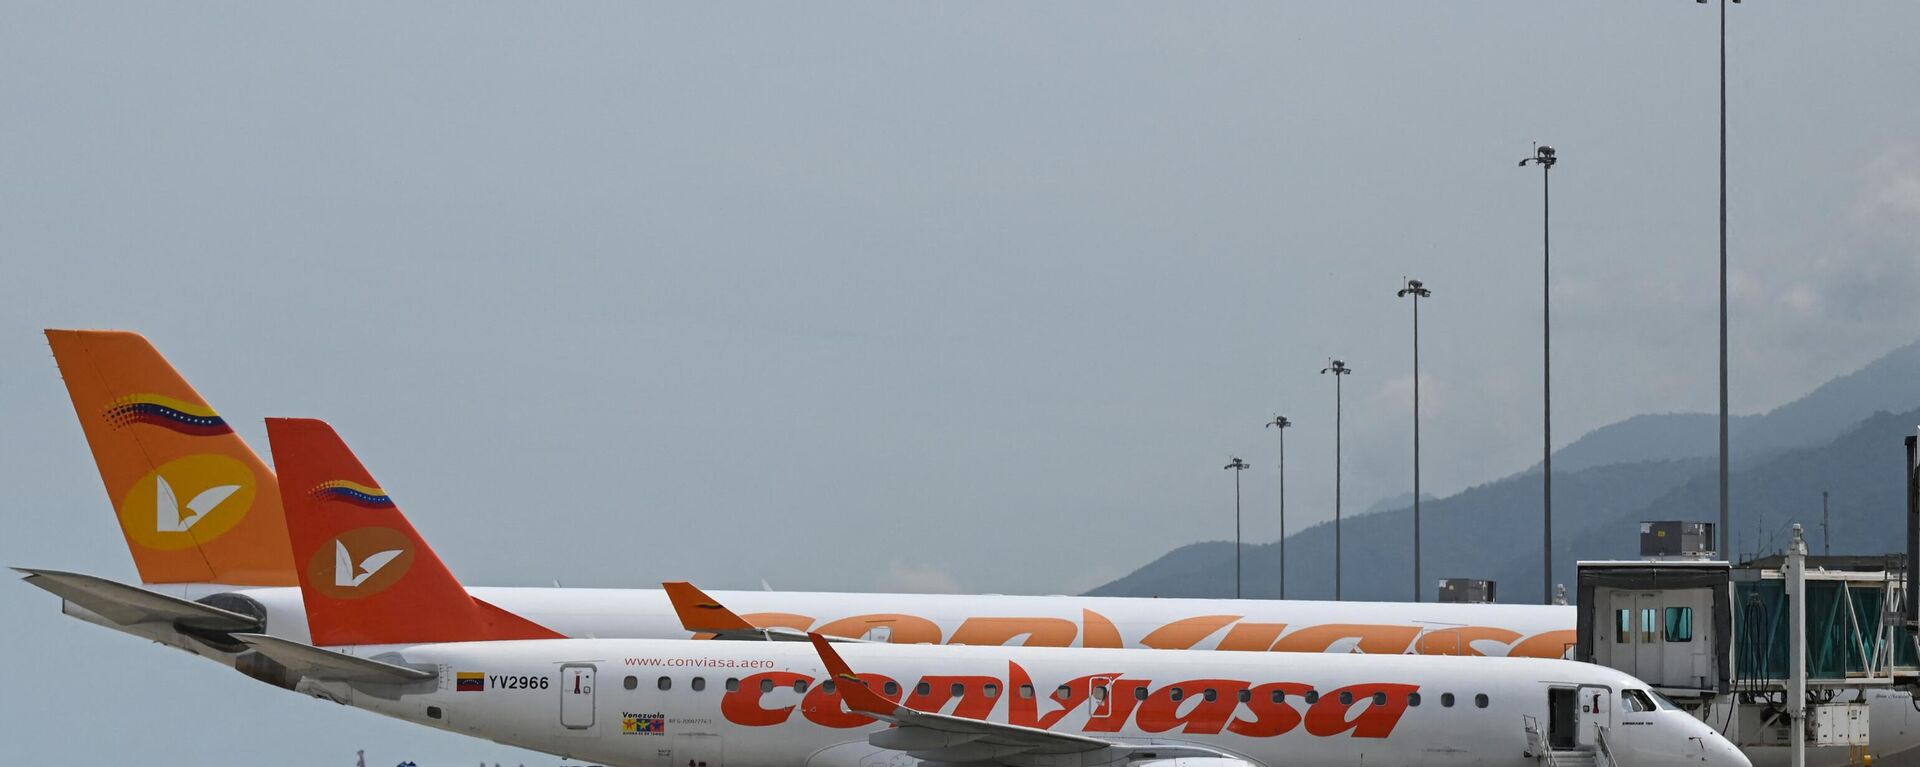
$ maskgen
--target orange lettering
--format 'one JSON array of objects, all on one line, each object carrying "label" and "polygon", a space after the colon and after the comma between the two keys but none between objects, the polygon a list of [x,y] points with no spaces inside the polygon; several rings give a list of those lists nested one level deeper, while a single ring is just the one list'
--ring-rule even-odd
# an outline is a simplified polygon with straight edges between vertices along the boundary
[{"label": "orange lettering", "polygon": [[755,674],[742,679],[737,689],[727,691],[721,698],[721,713],[727,721],[744,726],[769,726],[784,723],[790,716],[794,707],[790,705],[780,708],[769,709],[760,705],[763,696],[762,681],[770,681],[775,691],[798,682],[811,680],[809,676],[797,673],[776,671]]},{"label": "orange lettering", "polygon": [[1577,640],[1576,630],[1556,630],[1542,633],[1528,638],[1514,645],[1508,652],[1509,656],[1520,657],[1563,658]]},{"label": "orange lettering", "polygon": [[[1305,721],[1307,731],[1314,736],[1325,737],[1349,731],[1358,738],[1384,738],[1388,736],[1408,707],[1407,694],[1418,690],[1418,685],[1386,683],[1365,683],[1345,687],[1323,694],[1308,710]],[[1372,697],[1377,694],[1385,694],[1385,704],[1375,703]],[[1347,702],[1341,702],[1340,698],[1343,693],[1351,695]],[[1349,718],[1349,713],[1357,706],[1360,713]]]},{"label": "orange lettering", "polygon": [[1241,623],[1232,627],[1216,649],[1224,651],[1265,651],[1272,647],[1280,633],[1286,628],[1286,624],[1254,623]]},{"label": "orange lettering", "polygon": [[860,638],[866,636],[870,630],[883,627],[889,630],[888,642],[900,644],[938,644],[942,642],[942,632],[938,625],[924,618],[902,614],[870,614],[849,617],[830,622],[813,630],[821,635]]},{"label": "orange lettering", "polygon": [[[801,709],[806,719],[822,726],[838,728],[852,728],[872,723],[874,719],[866,715],[850,712],[845,709],[842,695],[838,692],[838,686],[853,683],[839,678],[831,689],[827,684],[815,685],[801,702]],[[858,678],[865,682],[873,692],[895,703],[899,702],[902,691],[895,680],[879,674],[857,674]],[[887,685],[894,685],[891,695],[887,689]]]},{"label": "orange lettering", "polygon": [[[947,703],[957,698],[959,702],[951,713],[955,716],[976,719],[986,719],[997,702],[997,698],[987,698],[985,692],[985,684],[999,685],[1001,681],[990,676],[926,676],[920,681],[926,688],[924,695],[918,687],[907,697],[904,705],[917,710],[941,714]],[[956,684],[964,693],[957,697],[952,693]],[[1008,691],[1002,690],[1003,696]]]},{"label": "orange lettering", "polygon": [[1275,651],[1292,652],[1325,652],[1338,640],[1357,637],[1359,650],[1368,654],[1403,654],[1421,630],[1418,626],[1355,624],[1324,624],[1300,628],[1284,636],[1271,649]]},{"label": "orange lettering", "polygon": [[[1136,723],[1144,732],[1159,733],[1184,725],[1181,732],[1191,734],[1219,734],[1239,704],[1238,694],[1249,686],[1247,682],[1222,679],[1198,679],[1164,687],[1150,695],[1139,707]],[[1183,715],[1178,712],[1189,701],[1193,701],[1189,710]],[[1173,697],[1175,689],[1183,693],[1181,700]]]},{"label": "orange lettering", "polygon": [[1460,627],[1430,631],[1420,636],[1417,646],[1417,653],[1423,655],[1445,655],[1480,656],[1484,654],[1471,645],[1478,640],[1492,640],[1504,645],[1512,642],[1522,636],[1516,632],[1492,627]]},{"label": "orange lettering", "polygon": [[1180,620],[1165,625],[1146,635],[1141,641],[1143,645],[1157,649],[1190,649],[1201,640],[1242,617],[1235,615],[1196,616]]},{"label": "orange lettering", "polygon": [[1083,609],[1083,620],[1084,626],[1082,646],[1090,648],[1120,648],[1124,646],[1118,630],[1110,619],[1096,612]]},{"label": "orange lettering", "polygon": [[1093,713],[1085,727],[1086,732],[1119,732],[1131,718],[1135,709],[1141,702],[1137,695],[1137,691],[1147,688],[1150,683],[1144,680],[1122,679],[1113,679],[1108,686],[1107,710],[1103,712],[1099,704],[1094,704]]},{"label": "orange lettering", "polygon": [[951,644],[991,646],[1005,645],[1016,637],[1027,636],[1022,645],[1058,647],[1071,646],[1079,630],[1070,620],[1058,618],[986,617],[975,617],[965,620],[949,640]]},{"label": "orange lettering", "polygon": [[1255,717],[1252,721],[1237,718],[1227,725],[1227,731],[1249,737],[1272,737],[1291,731],[1301,723],[1302,719],[1300,712],[1287,702],[1274,700],[1275,691],[1299,699],[1312,689],[1310,685],[1299,683],[1279,682],[1259,685],[1251,688],[1247,707]]}]

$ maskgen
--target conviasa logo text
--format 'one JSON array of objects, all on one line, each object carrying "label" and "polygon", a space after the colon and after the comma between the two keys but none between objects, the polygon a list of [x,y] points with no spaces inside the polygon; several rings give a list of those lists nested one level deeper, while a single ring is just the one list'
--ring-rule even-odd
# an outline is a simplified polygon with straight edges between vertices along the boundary
[{"label": "conviasa logo text", "polygon": [[409,538],[398,531],[383,527],[364,527],[342,533],[330,540],[312,555],[306,573],[308,585],[329,597],[346,600],[363,598],[383,591],[397,583],[412,565],[414,548]]},{"label": "conviasa logo text", "polygon": [[217,412],[206,406],[195,404],[158,394],[142,393],[118,398],[105,407],[102,414],[116,429],[138,424],[152,425],[190,436],[207,436],[232,433],[232,429]]},{"label": "conviasa logo text", "polygon": [[[1387,682],[1360,683],[1323,691],[1301,682],[1258,682],[1217,678],[1186,680],[1162,685],[1117,673],[1080,676],[1053,687],[1036,686],[1023,666],[1010,662],[1006,680],[989,675],[929,675],[908,686],[880,674],[857,674],[875,694],[914,709],[974,719],[1003,721],[1020,726],[1050,729],[1075,716],[1064,730],[1116,734],[1131,725],[1144,733],[1218,734],[1224,731],[1248,737],[1277,737],[1299,730],[1316,737],[1387,738],[1407,711],[1419,685]],[[789,671],[770,671],[747,676],[721,698],[721,713],[730,722],[745,726],[775,726],[787,722],[797,709],[806,721],[830,728],[856,728],[874,723],[874,718],[846,710],[834,684],[816,684],[813,676]]]}]

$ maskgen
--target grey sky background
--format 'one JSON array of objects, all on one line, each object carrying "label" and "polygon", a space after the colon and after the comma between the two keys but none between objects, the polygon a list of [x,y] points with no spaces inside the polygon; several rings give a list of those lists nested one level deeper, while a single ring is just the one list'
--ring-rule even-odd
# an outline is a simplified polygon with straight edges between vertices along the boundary
[{"label": "grey sky background", "polygon": [[[1122,574],[1180,543],[1231,537],[1229,455],[1247,458],[1248,539],[1273,539],[1274,412],[1290,415],[1289,516],[1293,528],[1331,518],[1332,381],[1316,373],[1331,355],[1347,359],[1347,509],[1410,490],[1408,305],[1392,296],[1403,274],[1427,280],[1436,296],[1423,306],[1424,489],[1442,495],[1525,468],[1539,458],[1539,172],[1514,167],[1536,139],[1555,146],[1555,441],[1640,413],[1714,408],[1715,8],[1676,1],[1597,4],[1478,3],[906,5],[110,4],[0,4],[0,477],[13,500],[3,562],[135,577],[39,328],[108,327],[141,330],[261,449],[264,415],[318,416],[332,421],[458,574],[470,583],[641,586],[687,577],[710,587],[1074,593]],[[1920,336],[1920,59],[1912,52],[1920,5],[1751,2],[1732,9],[1732,408],[1758,413]],[[301,764],[350,764],[352,742],[425,765],[522,756],[281,693],[194,659],[61,618],[50,596],[19,585],[0,589],[7,645],[0,713],[17,757],[71,762],[230,763],[236,753]]]}]

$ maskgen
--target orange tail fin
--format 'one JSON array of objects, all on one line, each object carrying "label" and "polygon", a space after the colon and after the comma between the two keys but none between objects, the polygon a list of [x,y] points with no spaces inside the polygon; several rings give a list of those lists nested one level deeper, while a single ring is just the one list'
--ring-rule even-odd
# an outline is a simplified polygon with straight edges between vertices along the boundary
[{"label": "orange tail fin", "polygon": [[310,419],[266,419],[267,433],[280,475],[280,489],[314,645],[343,645],[560,638],[558,633],[470,596],[407,521],[399,509],[326,422]]},{"label": "orange tail fin", "polygon": [[123,331],[46,330],[46,334],[142,580],[148,583],[217,583],[237,585],[285,586],[297,583],[275,475],[142,335]]}]

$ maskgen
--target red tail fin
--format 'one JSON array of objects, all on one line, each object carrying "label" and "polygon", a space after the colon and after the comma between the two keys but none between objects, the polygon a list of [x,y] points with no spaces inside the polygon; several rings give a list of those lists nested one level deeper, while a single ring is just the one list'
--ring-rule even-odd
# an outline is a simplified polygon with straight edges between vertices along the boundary
[{"label": "red tail fin", "polygon": [[313,640],[316,645],[386,644],[419,642],[560,638],[558,633],[470,596],[441,562],[328,424],[312,419],[266,419],[267,431],[280,481],[281,496]]}]

